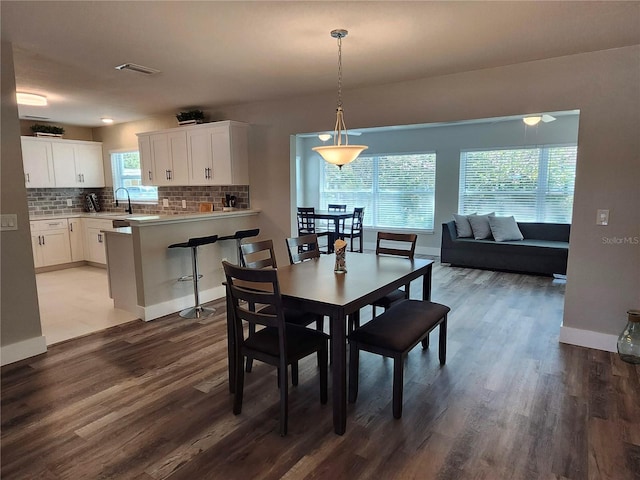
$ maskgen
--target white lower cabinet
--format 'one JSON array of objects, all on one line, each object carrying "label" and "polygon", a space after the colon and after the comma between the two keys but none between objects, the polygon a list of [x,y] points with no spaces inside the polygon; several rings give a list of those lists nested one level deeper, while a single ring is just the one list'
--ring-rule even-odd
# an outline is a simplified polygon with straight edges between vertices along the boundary
[{"label": "white lower cabinet", "polygon": [[71,262],[83,261],[85,259],[84,250],[84,226],[81,218],[69,218],[68,221],[71,256]]},{"label": "white lower cabinet", "polygon": [[95,263],[102,264],[106,264],[105,235],[101,231],[108,230],[113,230],[112,220],[90,219],[85,218],[84,221],[85,243],[84,256],[85,260]]},{"label": "white lower cabinet", "polygon": [[31,232],[31,238],[34,257],[34,264],[36,268],[43,267],[71,262],[71,253],[70,242],[67,219],[59,219],[55,220],[48,220],[34,221],[30,222]]}]

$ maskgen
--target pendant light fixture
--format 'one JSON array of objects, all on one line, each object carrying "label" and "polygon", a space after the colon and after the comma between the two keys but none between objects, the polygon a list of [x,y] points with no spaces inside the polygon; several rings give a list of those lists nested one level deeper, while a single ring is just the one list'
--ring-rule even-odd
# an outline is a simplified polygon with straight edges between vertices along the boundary
[{"label": "pendant light fixture", "polygon": [[329,163],[336,165],[340,168],[356,159],[361,152],[369,147],[362,145],[349,145],[347,129],[344,120],[342,101],[342,56],[341,52],[342,38],[347,37],[348,31],[341,29],[331,30],[331,36],[337,39],[338,47],[338,85],[337,116],[333,136],[333,145],[315,147],[311,149],[317,152]]}]

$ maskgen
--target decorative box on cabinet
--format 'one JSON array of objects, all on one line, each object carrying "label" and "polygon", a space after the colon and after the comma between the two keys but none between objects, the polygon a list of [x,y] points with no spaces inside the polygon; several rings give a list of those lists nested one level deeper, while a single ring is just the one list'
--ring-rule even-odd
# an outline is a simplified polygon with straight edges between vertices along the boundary
[{"label": "decorative box on cabinet", "polygon": [[39,220],[30,222],[31,236],[35,268],[43,267],[71,262],[71,253],[70,242],[67,219],[57,219],[53,220]]},{"label": "decorative box on cabinet", "polygon": [[102,144],[98,142],[79,141],[59,139],[26,137],[21,137],[25,178],[25,184],[27,188],[56,188],[79,187],[96,188],[105,186],[102,151]]},{"label": "decorative box on cabinet", "polygon": [[156,132],[138,133],[138,137],[143,173],[143,185],[249,185],[248,166],[248,124],[231,121],[223,121],[205,124],[195,125]]}]

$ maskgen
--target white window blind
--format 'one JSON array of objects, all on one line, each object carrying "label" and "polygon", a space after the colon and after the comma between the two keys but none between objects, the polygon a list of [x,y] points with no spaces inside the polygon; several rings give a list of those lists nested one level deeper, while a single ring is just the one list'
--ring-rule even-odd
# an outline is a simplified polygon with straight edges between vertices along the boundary
[{"label": "white window blind", "polygon": [[[131,200],[140,203],[157,203],[158,199],[157,187],[142,185],[140,159],[138,151],[126,151],[122,152],[111,152],[111,156],[113,185],[114,193],[117,188],[123,187],[127,189]],[[119,191],[117,199],[126,199],[126,195],[123,191]]]},{"label": "white window blind", "polygon": [[435,152],[410,154],[391,154],[379,156],[362,156],[340,169],[323,161],[320,191],[320,205],[326,207],[329,203],[346,204],[348,210],[358,207],[365,207],[364,226],[379,228],[414,229],[434,230],[434,201],[436,156]]},{"label": "white window blind", "polygon": [[459,212],[464,214],[494,212],[501,216],[513,216],[519,221],[558,223],[571,223],[576,164],[577,145],[569,146],[547,146],[527,148],[463,151],[461,157],[459,198]]}]

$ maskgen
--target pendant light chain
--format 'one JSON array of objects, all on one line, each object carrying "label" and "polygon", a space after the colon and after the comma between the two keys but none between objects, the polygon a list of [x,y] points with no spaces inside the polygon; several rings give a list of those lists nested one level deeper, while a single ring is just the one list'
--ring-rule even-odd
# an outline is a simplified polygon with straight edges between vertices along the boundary
[{"label": "pendant light chain", "polygon": [[342,35],[340,35],[337,40],[338,44],[338,102],[337,104],[340,109],[342,106],[342,90],[341,92],[342,86],[342,54],[341,50],[342,40]]}]

